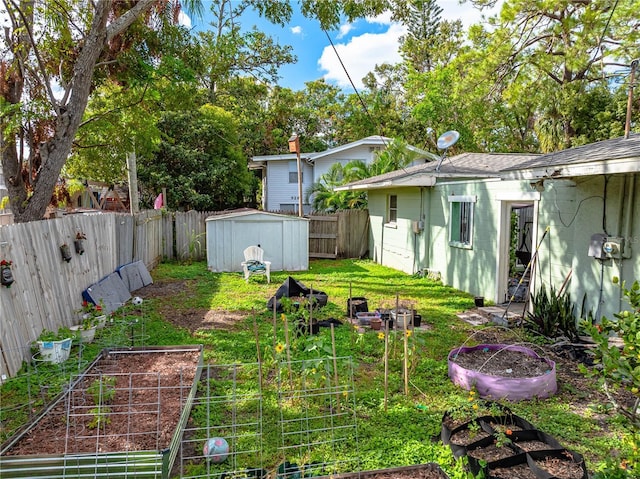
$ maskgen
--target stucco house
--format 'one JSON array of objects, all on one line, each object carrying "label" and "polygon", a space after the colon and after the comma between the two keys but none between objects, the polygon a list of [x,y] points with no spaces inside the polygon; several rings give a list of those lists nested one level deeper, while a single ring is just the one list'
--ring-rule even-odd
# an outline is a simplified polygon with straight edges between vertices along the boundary
[{"label": "stucco house", "polygon": [[[441,164],[429,163],[352,183],[340,189],[368,190],[370,221],[370,254],[376,262],[410,273],[425,271],[439,274],[444,283],[495,302],[504,303],[513,297],[514,279],[526,269],[530,256],[534,257],[527,281],[532,292],[543,283],[558,290],[563,286],[575,303],[577,314],[611,317],[625,306],[619,287],[612,282],[615,276],[629,284],[640,277],[640,218],[634,218],[634,211],[640,211],[640,192],[636,186],[640,162],[640,134],[633,134],[626,138],[617,138],[546,155],[466,153],[445,159]],[[513,259],[516,253],[519,259],[515,265]]]},{"label": "stucco house", "polygon": [[[299,199],[298,191],[297,158],[296,152],[287,154],[256,156],[252,157],[248,165],[250,170],[257,171],[262,181],[262,209],[268,211],[298,211]],[[303,213],[310,213],[311,206],[306,197],[307,190],[327,172],[335,162],[345,164],[353,160],[360,160],[368,164],[374,161],[377,154],[387,148],[392,142],[391,138],[380,136],[371,136],[356,141],[320,152],[301,152],[302,173]],[[407,146],[410,151],[417,153],[418,157],[414,163],[419,163],[436,158],[433,154],[412,146]]]}]

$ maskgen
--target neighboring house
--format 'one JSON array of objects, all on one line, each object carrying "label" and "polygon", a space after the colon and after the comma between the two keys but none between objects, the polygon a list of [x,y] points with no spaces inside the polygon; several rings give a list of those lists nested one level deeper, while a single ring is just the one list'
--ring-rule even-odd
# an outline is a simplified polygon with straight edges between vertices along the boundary
[{"label": "neighboring house", "polygon": [[[506,302],[516,294],[514,286],[539,245],[537,257],[523,283],[535,290],[542,284],[567,291],[576,306],[576,314],[612,317],[625,306],[619,288],[612,280],[615,276],[629,284],[640,277],[640,217],[634,218],[633,211],[640,211],[640,186],[636,187],[640,163],[640,134],[634,134],[627,139],[619,138],[545,155],[468,153],[445,159],[441,166],[431,163],[352,183],[339,189],[367,190],[371,225],[370,254],[376,262],[410,273],[425,271],[440,274],[444,283],[498,303]],[[516,254],[520,259],[514,269],[513,258]]]},{"label": "neighboring house", "polygon": [[[262,182],[262,199],[261,208],[267,211],[298,211],[299,199],[298,193],[297,158],[295,153],[288,154],[257,156],[253,157],[249,163],[249,169],[259,171]],[[368,164],[375,160],[376,154],[384,150],[393,140],[382,136],[372,136],[321,152],[301,153],[303,204],[303,214],[311,212],[311,204],[307,202],[306,191],[327,172],[335,162],[345,164],[353,160],[360,160]],[[427,160],[436,159],[435,155],[411,146],[406,147],[420,156],[417,162],[423,163]]]}]

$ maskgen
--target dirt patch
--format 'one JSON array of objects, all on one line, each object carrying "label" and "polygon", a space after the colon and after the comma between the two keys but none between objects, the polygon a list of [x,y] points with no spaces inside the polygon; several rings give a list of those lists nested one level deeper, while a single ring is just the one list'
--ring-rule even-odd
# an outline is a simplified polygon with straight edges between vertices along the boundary
[{"label": "dirt patch", "polygon": [[168,308],[162,308],[161,313],[165,320],[180,328],[184,328],[188,330],[192,333],[199,330],[209,330],[213,329],[230,331],[235,329],[239,323],[243,321],[250,313],[244,312],[235,312],[223,310],[191,309],[187,309],[178,311]]},{"label": "dirt patch", "polygon": [[162,281],[148,285],[138,290],[134,293],[144,299],[161,299],[169,297],[174,298],[176,302],[180,301],[181,307],[177,308],[169,304],[159,304],[159,312],[165,320],[177,327],[185,329],[193,333],[199,330],[234,330],[250,313],[244,312],[221,310],[210,310],[206,308],[188,308],[189,299],[196,296],[195,289],[196,283],[192,281],[182,280],[179,281]]},{"label": "dirt patch", "polygon": [[11,455],[98,453],[125,451],[163,450],[168,447],[177,428],[181,412],[194,380],[200,353],[196,351],[155,351],[124,354],[111,354],[101,358],[71,390],[4,454]]},{"label": "dirt patch", "polygon": [[193,281],[182,280],[180,281],[159,281],[148,285],[136,291],[136,295],[145,298],[160,298],[173,295],[183,294],[191,288]]},{"label": "dirt patch", "polygon": [[[335,477],[342,479],[447,479],[448,477],[437,464],[427,464],[420,466],[409,466],[402,468],[396,468],[387,470],[369,471],[360,472],[352,475],[348,474],[341,474]],[[323,476],[321,479],[328,476]]]},{"label": "dirt patch", "polygon": [[550,366],[544,359],[531,356],[522,352],[506,348],[497,350],[487,348],[468,351],[462,351],[458,354],[452,357],[452,361],[464,368],[471,371],[477,371],[487,375],[511,378],[534,378],[548,373]]}]

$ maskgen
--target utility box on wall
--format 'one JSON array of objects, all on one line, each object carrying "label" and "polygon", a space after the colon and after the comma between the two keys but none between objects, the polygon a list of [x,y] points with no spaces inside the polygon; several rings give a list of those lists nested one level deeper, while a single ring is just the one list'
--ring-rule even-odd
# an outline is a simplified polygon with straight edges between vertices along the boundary
[{"label": "utility box on wall", "polygon": [[607,258],[620,259],[622,255],[624,247],[624,238],[620,237],[606,237],[603,244],[603,252]]},{"label": "utility box on wall", "polygon": [[589,247],[588,256],[593,257],[597,259],[607,259],[607,258],[603,250],[603,246],[607,235],[600,233],[592,234]]},{"label": "utility box on wall", "polygon": [[207,263],[209,271],[218,272],[242,272],[241,262],[245,260],[243,250],[249,246],[259,245],[264,251],[264,260],[271,261],[271,271],[308,271],[309,257],[309,220],[302,217],[270,213],[251,209],[242,209],[211,216],[206,219],[207,245]]},{"label": "utility box on wall", "polygon": [[618,259],[622,258],[624,247],[624,238],[619,237],[608,236],[602,233],[592,234],[591,238],[588,255],[597,259]]}]

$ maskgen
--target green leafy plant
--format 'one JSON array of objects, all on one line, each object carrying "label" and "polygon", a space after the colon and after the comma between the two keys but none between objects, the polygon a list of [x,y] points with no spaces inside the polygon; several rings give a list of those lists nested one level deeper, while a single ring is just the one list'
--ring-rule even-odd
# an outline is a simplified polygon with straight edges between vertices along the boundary
[{"label": "green leafy plant", "polygon": [[98,318],[105,316],[104,309],[104,304],[101,299],[97,304],[89,301],[83,301],[82,308],[75,312],[80,313],[82,320],[82,329],[88,329],[97,326]]},{"label": "green leafy plant", "polygon": [[67,327],[60,327],[56,332],[46,329],[43,330],[38,337],[38,341],[48,342],[51,341],[61,341],[73,337],[72,331]]},{"label": "green leafy plant", "polygon": [[116,392],[116,378],[112,376],[102,376],[92,381],[86,391],[92,396],[95,406],[89,411],[93,416],[92,420],[88,423],[88,427],[93,429],[105,426],[110,423],[110,417],[111,409],[108,405],[114,400]]},{"label": "green leafy plant", "polygon": [[[622,293],[632,309],[614,314],[616,320],[610,320],[605,317],[598,323],[591,318],[580,321],[581,327],[589,334],[596,345],[594,352],[594,362],[599,366],[588,370],[583,364],[580,369],[586,374],[598,380],[613,407],[622,417],[627,428],[632,431],[630,448],[631,454],[620,462],[612,463],[605,467],[607,474],[599,477],[638,477],[632,474],[640,471],[640,313],[640,283],[636,280],[629,289],[622,283]],[[625,389],[634,395],[636,399],[630,406],[619,402],[613,393],[620,389]],[[622,340],[622,347],[610,341],[611,337],[617,337]],[[619,281],[614,277],[614,284]]]},{"label": "green leafy plant", "polygon": [[578,330],[574,313],[575,307],[572,303],[569,294],[565,293],[557,293],[553,285],[548,293],[546,287],[543,283],[536,294],[531,297],[532,307],[532,312],[527,314],[525,321],[525,326],[529,329],[548,338],[554,338],[563,334],[573,341],[578,340]]}]

